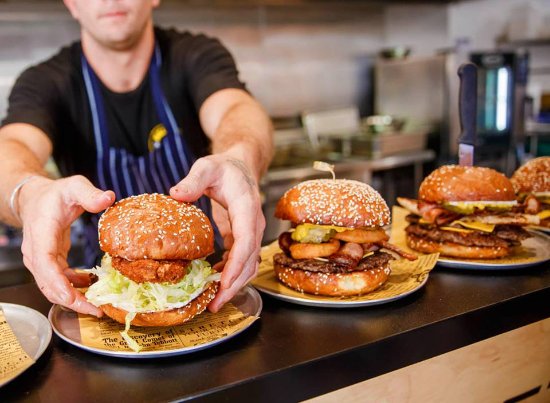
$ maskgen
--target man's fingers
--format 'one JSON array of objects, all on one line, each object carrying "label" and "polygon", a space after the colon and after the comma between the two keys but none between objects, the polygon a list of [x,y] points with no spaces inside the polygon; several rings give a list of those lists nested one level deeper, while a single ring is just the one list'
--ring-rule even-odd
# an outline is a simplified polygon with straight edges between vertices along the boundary
[{"label": "man's fingers", "polygon": [[[32,273],[40,289],[50,302],[58,304],[82,313],[102,316],[102,311],[88,302],[82,294],[74,289],[65,275],[61,274],[68,267],[63,255],[60,244],[63,240],[64,229],[54,220],[42,220],[41,222],[37,222],[33,228],[40,228],[40,234],[30,228],[25,230],[25,242],[30,241],[30,251],[26,248],[26,253],[24,262]],[[50,234],[43,237],[42,232]]]},{"label": "man's fingers", "polygon": [[98,308],[88,302],[82,294],[73,288],[66,277],[60,273],[59,267],[55,259],[49,258],[39,264],[39,266],[33,272],[37,284],[42,292],[50,302],[61,305],[80,313],[98,316],[102,316],[103,312]]},{"label": "man's fingers", "polygon": [[93,213],[97,213],[103,211],[113,203],[115,199],[115,194],[111,191],[103,191],[95,187],[89,180],[82,176],[75,176],[67,179],[67,190],[69,198],[68,202],[72,204],[77,204],[87,211]]},{"label": "man's fingers", "polygon": [[98,278],[94,274],[90,273],[79,272],[70,268],[66,268],[63,272],[73,287],[79,288],[83,288],[88,287],[91,285],[95,278]]},{"label": "man's fingers", "polygon": [[241,202],[233,203],[229,210],[230,218],[232,223],[238,223],[238,225],[232,225],[234,241],[230,252],[228,261],[222,275],[222,288],[229,288],[230,285],[236,278],[248,261],[256,252],[260,246],[260,242],[257,233],[258,230],[262,230],[262,228],[258,228],[257,214],[254,212],[257,208],[251,199],[246,199]]},{"label": "man's fingers", "polygon": [[191,168],[189,174],[176,185],[170,189],[170,196],[177,200],[187,202],[194,202],[205,193],[206,189],[212,186],[219,178],[218,168],[218,164],[212,162],[205,158],[203,158],[196,161]]},{"label": "man's fingers", "polygon": [[231,300],[244,285],[251,279],[255,276],[257,272],[258,262],[253,260],[244,269],[240,274],[230,286],[229,288],[221,288],[218,292],[216,296],[209,305],[208,309],[212,312],[216,312],[226,303]]}]

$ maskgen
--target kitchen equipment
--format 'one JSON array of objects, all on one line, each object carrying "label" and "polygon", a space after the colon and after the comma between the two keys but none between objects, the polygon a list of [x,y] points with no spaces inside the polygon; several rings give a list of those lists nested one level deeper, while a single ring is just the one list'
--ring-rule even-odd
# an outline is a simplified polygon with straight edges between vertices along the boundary
[{"label": "kitchen equipment", "polygon": [[458,71],[458,75],[460,78],[459,103],[459,108],[461,131],[461,136],[459,140],[459,165],[474,166],[474,150],[476,134],[477,101],[476,103],[477,93],[477,67],[471,63],[466,63],[461,65]]},{"label": "kitchen equipment", "polygon": [[412,132],[414,133],[402,132],[370,133],[366,133],[359,137],[352,138],[351,143],[352,155],[357,156],[365,156],[371,158],[380,158],[392,155],[407,153],[423,150],[426,148],[428,135],[427,131]]},{"label": "kitchen equipment", "polygon": [[520,94],[524,94],[528,76],[528,55],[519,52],[503,51],[494,51],[490,52],[475,52],[470,55],[470,61],[478,66],[477,105],[476,161],[484,161],[483,165],[490,166],[510,175],[517,165],[515,144],[523,144],[524,131],[523,126],[525,109]]},{"label": "kitchen equipment", "polygon": [[514,144],[522,144],[524,114],[523,101],[527,81],[528,59],[523,53],[494,51],[488,52],[465,53],[458,48],[446,50],[437,55],[424,57],[414,56],[399,60],[377,59],[374,68],[374,113],[382,115],[398,116],[406,119],[424,122],[429,128],[427,147],[435,151],[438,157],[437,165],[457,162],[459,138],[461,131],[459,119],[459,78],[456,73],[460,64],[470,61],[477,65],[478,70],[477,99],[477,115],[475,160],[478,165],[490,166],[506,173],[515,168]]}]

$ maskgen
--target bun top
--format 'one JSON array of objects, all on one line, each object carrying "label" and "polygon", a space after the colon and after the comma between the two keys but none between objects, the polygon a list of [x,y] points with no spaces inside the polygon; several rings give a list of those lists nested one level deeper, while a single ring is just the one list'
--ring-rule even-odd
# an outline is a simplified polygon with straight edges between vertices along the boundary
[{"label": "bun top", "polygon": [[102,250],[113,256],[117,256],[130,260],[150,259],[165,260],[191,260],[204,257],[213,252],[214,235],[210,220],[200,209],[189,203],[179,202],[166,195],[156,194],[144,194],[136,196],[132,196],[119,201],[105,211],[98,222],[99,243]]},{"label": "bun top", "polygon": [[550,157],[539,157],[529,161],[516,170],[512,176],[511,181],[515,189],[516,193],[546,192],[550,191]]},{"label": "bun top", "polygon": [[515,195],[512,184],[506,176],[493,169],[482,167],[470,167],[454,165],[446,165],[435,170],[426,177],[421,184],[418,193],[419,199],[428,202],[439,203],[451,201],[515,201]]},{"label": "bun top", "polygon": [[349,180],[318,179],[302,182],[287,191],[278,202],[275,211],[275,217],[297,224],[307,223],[355,228],[364,227],[377,227],[386,225],[390,223],[390,212],[386,203],[377,191],[365,183]]}]

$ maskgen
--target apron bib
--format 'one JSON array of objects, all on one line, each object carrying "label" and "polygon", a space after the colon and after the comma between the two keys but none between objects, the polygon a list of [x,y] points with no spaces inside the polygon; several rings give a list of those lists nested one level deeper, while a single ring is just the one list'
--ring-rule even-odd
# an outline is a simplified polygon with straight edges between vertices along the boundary
[{"label": "apron bib", "polygon": [[[172,111],[165,98],[160,81],[161,54],[157,43],[156,44],[148,72],[151,91],[157,116],[167,132],[154,146],[148,154],[141,156],[134,155],[124,149],[111,147],[109,143],[109,137],[100,82],[82,52],[81,58],[83,75],[92,118],[97,157],[96,179],[94,185],[103,190],[114,190],[117,200],[130,196],[145,193],[155,193],[168,194],[170,188],[187,175],[195,159],[180,132]],[[84,223],[85,253],[86,266],[90,267],[98,263],[99,258],[97,225],[100,214],[94,214],[89,223]],[[212,218],[210,200],[203,195],[195,204],[206,213],[214,227],[217,246],[224,244]]]}]

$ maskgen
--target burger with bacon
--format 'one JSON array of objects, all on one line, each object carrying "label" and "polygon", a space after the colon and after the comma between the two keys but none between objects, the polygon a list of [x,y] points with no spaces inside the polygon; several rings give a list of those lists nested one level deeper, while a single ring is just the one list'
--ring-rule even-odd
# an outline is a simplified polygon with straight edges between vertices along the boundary
[{"label": "burger with bacon", "polygon": [[406,218],[409,223],[405,230],[408,247],[418,251],[428,253],[438,252],[442,255],[459,258],[486,259],[495,259],[510,255],[514,247],[520,245],[521,241],[531,236],[523,226],[539,223],[539,216],[519,212],[512,182],[502,174],[490,168],[447,165],[437,169],[427,176],[421,184],[418,193],[418,200],[398,198],[398,203],[411,212]]},{"label": "burger with bacon", "polygon": [[529,161],[516,170],[511,179],[521,210],[528,214],[537,214],[540,219],[540,226],[550,230],[550,157],[539,157]]},{"label": "burger with bacon", "polygon": [[298,291],[316,295],[335,296],[361,295],[373,291],[385,283],[390,273],[390,262],[395,257],[383,250],[389,250],[413,260],[417,257],[404,252],[388,242],[388,237],[382,226],[390,224],[390,212],[386,203],[377,191],[367,184],[351,180],[320,179],[302,182],[287,191],[278,202],[274,217],[291,221],[292,229],[279,235],[279,245],[283,253],[274,255],[274,267],[277,278],[285,285]]}]

